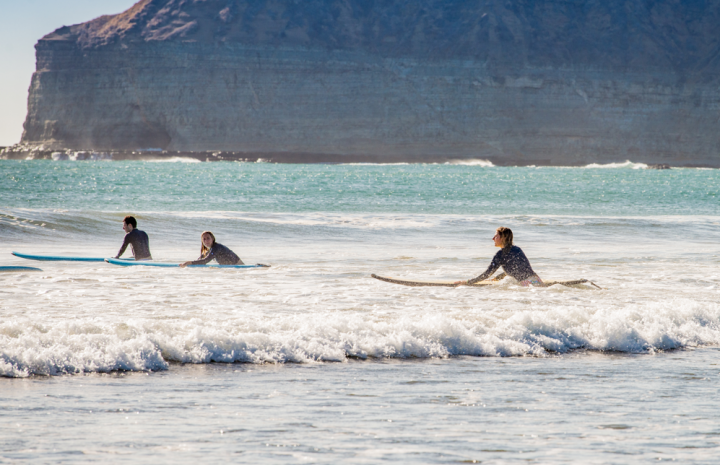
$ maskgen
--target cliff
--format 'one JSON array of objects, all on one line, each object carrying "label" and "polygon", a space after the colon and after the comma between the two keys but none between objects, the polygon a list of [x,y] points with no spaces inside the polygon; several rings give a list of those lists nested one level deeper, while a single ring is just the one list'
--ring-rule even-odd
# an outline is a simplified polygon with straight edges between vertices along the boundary
[{"label": "cliff", "polygon": [[452,158],[484,158],[499,164],[577,164],[627,160],[693,166],[720,166],[720,51],[720,2],[665,0],[453,0],[142,0],[124,13],[57,30],[37,42],[37,69],[32,79],[22,143],[54,149],[105,150],[161,149],[175,151],[214,151],[323,154],[338,160],[430,161]]}]

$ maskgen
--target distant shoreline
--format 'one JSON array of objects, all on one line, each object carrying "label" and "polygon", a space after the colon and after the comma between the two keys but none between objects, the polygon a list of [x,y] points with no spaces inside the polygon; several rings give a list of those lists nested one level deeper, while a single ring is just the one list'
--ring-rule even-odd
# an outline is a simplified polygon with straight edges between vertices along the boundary
[{"label": "distant shoreline", "polygon": [[[605,160],[593,162],[586,160],[571,162],[563,160],[521,160],[489,157],[477,158],[463,158],[447,156],[424,156],[420,157],[404,156],[370,155],[362,154],[352,155],[294,152],[236,152],[216,151],[194,152],[168,151],[126,151],[56,150],[19,150],[12,147],[0,148],[0,160],[41,160],[74,161],[92,160],[101,161],[175,161],[222,162],[235,162],[295,164],[353,164],[453,164],[471,166],[487,166],[512,167],[535,166],[558,167],[584,167],[592,164],[605,165],[628,163],[628,160]],[[632,164],[641,164],[653,169],[684,168],[720,168],[720,159],[716,166],[703,164],[680,163],[670,165],[660,160],[633,160]]]}]

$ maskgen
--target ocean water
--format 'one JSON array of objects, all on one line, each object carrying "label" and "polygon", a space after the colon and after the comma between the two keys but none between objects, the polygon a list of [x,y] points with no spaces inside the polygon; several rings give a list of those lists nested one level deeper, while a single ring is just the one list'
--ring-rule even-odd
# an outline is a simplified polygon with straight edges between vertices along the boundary
[{"label": "ocean water", "polygon": [[[0,458],[10,462],[151,462],[159,457],[176,462],[232,460],[247,463],[527,463],[630,463],[668,461],[715,463],[719,450],[718,348],[720,344],[720,171],[697,169],[646,170],[642,164],[627,163],[579,168],[494,167],[487,163],[431,165],[281,165],[261,163],[218,163],[0,160],[0,265],[39,266],[40,272],[0,273]],[[29,262],[9,253],[114,257],[122,241],[121,219],[128,213],[136,216],[157,261],[175,262],[198,258],[200,233],[207,229],[249,263],[271,263],[269,270],[119,268],[105,263]],[[409,288],[373,280],[371,274],[423,279],[467,279],[483,272],[496,251],[490,239],[499,225],[513,228],[516,240],[542,279],[589,279],[603,288],[575,287],[523,288],[509,278],[490,288]]]}]

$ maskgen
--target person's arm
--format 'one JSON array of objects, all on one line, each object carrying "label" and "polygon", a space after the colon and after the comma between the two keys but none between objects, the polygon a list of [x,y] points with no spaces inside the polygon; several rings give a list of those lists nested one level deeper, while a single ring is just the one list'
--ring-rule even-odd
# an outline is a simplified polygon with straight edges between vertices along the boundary
[{"label": "person's arm", "polygon": [[205,257],[201,257],[198,259],[194,261],[190,262],[190,265],[204,265],[208,263],[214,259],[214,254],[211,250]]},{"label": "person's arm", "polygon": [[114,258],[119,259],[123,254],[126,250],[126,249],[129,244],[129,234],[126,234],[122,245],[118,253]]},{"label": "person's arm", "polygon": [[183,263],[179,266],[184,267],[190,265],[204,265],[212,261],[215,257],[215,252],[214,248],[211,248],[204,257],[202,256],[196,260]]},{"label": "person's arm", "polygon": [[485,272],[475,278],[468,280],[466,284],[473,284],[477,282],[482,281],[488,278],[494,274],[498,269],[501,265],[499,258],[500,253],[496,254],[488,268]]}]

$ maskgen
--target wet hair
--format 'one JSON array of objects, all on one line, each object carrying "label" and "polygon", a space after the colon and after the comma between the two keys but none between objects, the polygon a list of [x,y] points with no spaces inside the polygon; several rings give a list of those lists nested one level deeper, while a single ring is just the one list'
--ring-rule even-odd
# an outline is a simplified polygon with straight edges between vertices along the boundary
[{"label": "wet hair", "polygon": [[204,244],[202,240],[202,237],[206,234],[207,234],[212,238],[212,242],[211,247],[217,242],[213,233],[209,231],[203,231],[201,235],[201,256],[203,256],[210,250]]},{"label": "wet hair", "polygon": [[133,226],[133,228],[137,228],[137,223],[136,219],[132,216],[125,216],[123,220],[124,224],[128,224]]},{"label": "wet hair", "polygon": [[513,244],[513,234],[510,228],[503,227],[499,227],[496,231],[500,237],[503,249],[510,248]]}]

